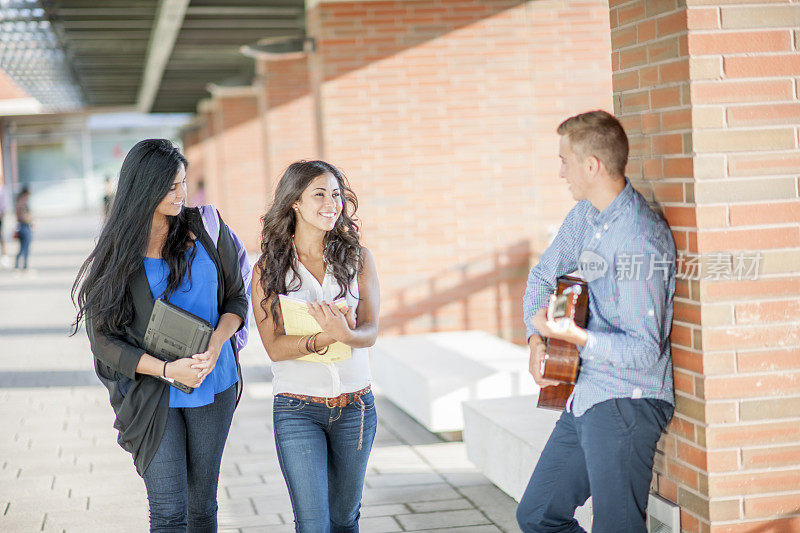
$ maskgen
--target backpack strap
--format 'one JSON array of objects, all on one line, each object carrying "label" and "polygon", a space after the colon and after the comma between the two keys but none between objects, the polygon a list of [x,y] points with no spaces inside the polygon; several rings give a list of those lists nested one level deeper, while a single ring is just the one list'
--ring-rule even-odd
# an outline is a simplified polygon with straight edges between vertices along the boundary
[{"label": "backpack strap", "polygon": [[199,208],[204,227],[211,238],[215,248],[218,244],[219,236],[221,227],[220,224],[220,217],[217,210],[213,204],[199,206]]}]

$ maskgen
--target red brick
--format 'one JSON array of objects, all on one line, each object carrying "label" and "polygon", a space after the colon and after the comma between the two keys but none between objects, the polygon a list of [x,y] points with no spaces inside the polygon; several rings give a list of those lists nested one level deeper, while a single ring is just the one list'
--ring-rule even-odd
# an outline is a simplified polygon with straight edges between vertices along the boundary
[{"label": "red brick", "polygon": [[790,494],[779,494],[762,497],[751,497],[745,498],[744,502],[745,518],[760,518],[771,517],[777,515],[783,515],[794,514],[800,507],[800,492],[795,492]]},{"label": "red brick", "polygon": [[760,80],[758,81],[723,81],[697,82],[692,84],[692,102],[696,104],[709,104],[787,100],[793,98],[793,85],[791,80]]},{"label": "red brick", "polygon": [[800,373],[782,373],[780,374],[762,374],[738,376],[711,376],[706,379],[705,386],[705,399],[733,399],[769,396],[786,396],[800,393]]},{"label": "red brick", "polygon": [[773,518],[763,521],[749,521],[736,524],[715,525],[711,526],[710,533],[795,533],[800,530],[800,517],[790,517],[788,518]]},{"label": "red brick", "polygon": [[681,368],[700,374],[703,372],[703,355],[700,353],[674,346],[673,345],[672,352],[673,363],[676,368]]},{"label": "red brick", "polygon": [[800,294],[800,277],[789,277],[777,279],[761,278],[757,280],[750,280],[712,281],[704,282],[701,288],[701,298],[705,301],[713,302],[752,298],[759,299],[772,296],[782,296],[786,294]]},{"label": "red brick", "polygon": [[693,466],[703,472],[707,467],[707,451],[697,446],[679,440],[677,443],[677,456],[680,460]]},{"label": "red brick", "polygon": [[623,28],[617,29],[611,32],[611,41],[613,49],[618,49],[637,44],[637,31],[635,26],[628,26]]},{"label": "red brick", "polygon": [[800,464],[800,445],[789,445],[787,446],[771,446],[760,448],[746,448],[742,450],[742,467],[749,469],[761,469],[790,466]]},{"label": "red brick", "polygon": [[689,49],[692,55],[719,55],[724,54],[790,51],[792,47],[792,36],[789,30],[779,31],[758,31],[736,32],[693,33],[688,36]]},{"label": "red brick", "polygon": [[620,56],[620,69],[623,70],[642,65],[647,63],[647,46],[639,46],[625,49],[619,51]]},{"label": "red brick", "polygon": [[699,479],[697,470],[672,460],[667,460],[667,475],[672,479],[680,483],[681,485],[696,489],[698,488]]},{"label": "red brick", "polygon": [[696,227],[696,212],[694,207],[672,206],[664,206],[664,214],[670,226],[683,226]]},{"label": "red brick", "polygon": [[655,135],[652,137],[653,151],[653,155],[662,155],[681,154],[684,150],[682,134],[664,134],[662,135]]},{"label": "red brick", "polygon": [[796,169],[800,167],[800,156],[793,152],[762,155],[763,154],[754,154],[734,155],[729,157],[728,167],[728,171],[731,177],[748,176],[774,175],[777,174],[792,174],[796,173]]},{"label": "red brick", "polygon": [[796,124],[800,123],[800,104],[794,103],[792,104],[777,104],[730,107],[727,111],[728,125],[733,126],[761,125],[778,124]]},{"label": "red brick", "polygon": [[658,36],[662,37],[670,35],[682,33],[687,31],[687,14],[685,10],[681,9],[676,12],[656,19],[657,20]]},{"label": "red brick", "polygon": [[708,451],[706,457],[708,473],[727,472],[738,470],[739,466],[738,461],[739,452],[736,450],[723,450],[719,451]]},{"label": "red brick", "polygon": [[697,7],[691,7],[686,10],[687,20],[687,26],[689,30],[715,29],[719,27],[719,17],[718,8],[714,7],[703,8]]},{"label": "red brick", "polygon": [[717,496],[759,494],[757,493],[791,490],[800,486],[800,470],[735,474],[725,474],[714,476],[709,479],[709,491]]},{"label": "red brick", "polygon": [[728,425],[711,426],[706,429],[706,442],[708,447],[714,449],[736,447],[783,444],[800,442],[800,425],[795,421],[787,422],[770,422],[754,424]]},{"label": "red brick", "polygon": [[650,98],[652,109],[660,109],[670,107],[681,106],[681,100],[680,87],[672,86],[670,87],[655,88],[650,90]]},{"label": "red brick", "polygon": [[767,228],[747,230],[723,230],[719,231],[703,230],[698,233],[698,244],[703,252],[731,251],[740,250],[745,251],[763,249],[793,247],[800,246],[800,228]]},{"label": "red brick", "polygon": [[[681,110],[667,111],[662,112],[661,116],[662,127],[664,131],[683,130],[691,129],[691,109],[679,109]],[[688,158],[673,160],[673,163],[684,161],[692,161]],[[679,177],[685,177],[692,174],[683,174]],[[690,163],[687,167],[691,168]],[[687,170],[686,166],[683,170]]]},{"label": "red brick", "polygon": [[760,55],[758,56],[724,57],[723,61],[723,66],[726,76],[733,78],[764,77],[779,76],[795,76],[800,70],[800,55]]},{"label": "red brick", "polygon": [[660,79],[662,83],[669,83],[685,81],[689,80],[690,69],[688,60],[682,58],[682,60],[670,62],[659,66]]},{"label": "red brick", "polygon": [[684,373],[677,369],[673,373],[673,381],[675,390],[687,393],[689,395],[694,395],[694,376]]},{"label": "red brick", "polygon": [[786,300],[769,301],[755,302],[746,302],[735,304],[735,316],[737,324],[763,323],[774,322],[787,322],[795,320],[800,316],[800,299],[796,298]]},{"label": "red brick", "polygon": [[618,22],[619,26],[623,26],[644,18],[645,14],[645,4],[644,0],[637,0],[629,5],[625,5],[616,9]]},{"label": "red brick", "polygon": [[647,19],[642,21],[641,21],[636,25],[638,42],[640,43],[644,43],[651,40],[655,38],[657,34],[656,31],[656,19]]},{"label": "red brick", "polygon": [[753,372],[783,371],[790,370],[800,370],[800,348],[790,348],[784,349],[774,348],[776,349],[751,351],[738,353],[737,358],[737,366],[739,371],[744,373]]},{"label": "red brick", "polygon": [[673,417],[669,425],[669,432],[691,441],[695,441],[696,437],[696,427],[693,423],[676,413]]}]

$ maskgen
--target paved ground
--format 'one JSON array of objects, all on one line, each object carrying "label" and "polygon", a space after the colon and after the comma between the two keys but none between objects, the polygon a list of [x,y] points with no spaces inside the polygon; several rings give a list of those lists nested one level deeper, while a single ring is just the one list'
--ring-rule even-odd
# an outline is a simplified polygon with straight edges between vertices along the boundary
[{"label": "paved ground", "polygon": [[[143,482],[135,473],[130,456],[118,447],[106,391],[93,375],[86,335],[66,336],[74,315],[68,292],[81,261],[87,256],[100,221],[93,216],[40,220],[35,230],[31,262],[35,274],[21,276],[6,270],[0,272],[0,480],[0,532],[139,532],[147,530],[147,504]],[[515,502],[491,484],[468,462],[462,442],[444,442],[414,422],[377,394],[379,430],[370,460],[360,530],[367,533],[406,531],[483,532],[518,531],[514,520]],[[291,507],[276,457],[271,424],[271,388],[265,354],[256,338],[242,354],[246,387],[242,402],[237,410],[223,459],[219,496],[221,532],[293,532]]]}]

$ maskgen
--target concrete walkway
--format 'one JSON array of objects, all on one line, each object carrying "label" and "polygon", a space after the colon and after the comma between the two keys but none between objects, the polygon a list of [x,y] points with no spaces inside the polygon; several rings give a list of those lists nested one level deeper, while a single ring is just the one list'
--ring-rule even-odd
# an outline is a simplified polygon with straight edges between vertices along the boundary
[{"label": "concrete walkway", "polygon": [[[85,332],[68,338],[69,324],[75,317],[68,293],[79,266],[89,252],[101,221],[93,216],[40,219],[35,229],[31,260],[34,273],[21,275],[5,270],[0,271],[0,519],[0,532],[147,532],[147,503],[143,482],[135,472],[130,456],[117,446],[112,413],[106,392],[92,372],[91,357]],[[387,402],[377,393],[379,428],[369,465],[362,510],[361,531],[367,533],[406,531],[486,532],[519,531],[514,521],[515,502],[491,484],[466,458],[463,443],[441,441]],[[266,355],[256,335],[241,356],[246,392],[236,412],[223,459],[219,495],[221,532],[293,532],[291,505],[277,462],[271,424],[271,387]],[[8,247],[15,252],[16,242]]]}]

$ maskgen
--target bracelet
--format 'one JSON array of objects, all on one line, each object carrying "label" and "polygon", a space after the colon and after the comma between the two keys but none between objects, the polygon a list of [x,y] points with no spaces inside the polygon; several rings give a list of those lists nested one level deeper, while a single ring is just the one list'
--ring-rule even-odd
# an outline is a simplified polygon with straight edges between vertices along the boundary
[{"label": "bracelet", "polygon": [[319,355],[325,355],[328,351],[330,346],[325,346],[324,350],[323,351],[319,351],[316,346],[316,337],[314,343],[313,349],[314,347],[314,352]]},{"label": "bracelet", "polygon": [[167,361],[164,361],[164,363],[162,371],[162,377],[166,378],[166,373]]},{"label": "bracelet", "polygon": [[306,353],[310,353],[314,350],[309,345],[312,340],[315,342],[315,339],[317,334],[312,334],[314,335],[309,335],[305,343]]},{"label": "bracelet", "polygon": [[303,349],[302,351],[301,343],[303,339],[306,336],[300,336],[297,343],[297,349],[299,353],[303,354]]},{"label": "bracelet", "polygon": [[326,346],[323,351],[316,351],[315,349],[315,353],[316,353],[319,355],[325,355],[328,351],[330,346]]},{"label": "bracelet", "polygon": [[317,337],[319,333],[316,333],[312,336],[311,341],[311,346],[310,351],[316,353],[316,343]]}]

